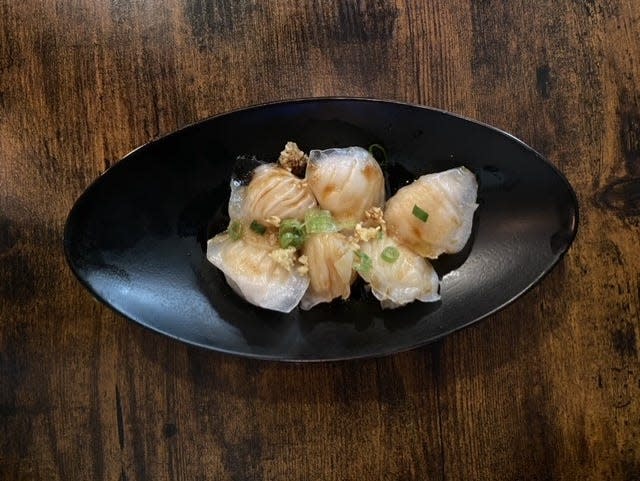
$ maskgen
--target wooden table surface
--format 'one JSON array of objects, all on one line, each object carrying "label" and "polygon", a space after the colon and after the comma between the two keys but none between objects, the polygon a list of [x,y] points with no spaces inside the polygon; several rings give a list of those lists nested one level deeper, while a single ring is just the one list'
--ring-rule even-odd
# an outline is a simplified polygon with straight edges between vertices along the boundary
[{"label": "wooden table surface", "polygon": [[[309,1],[148,0],[74,1],[0,0],[0,480],[202,480],[206,479],[331,480],[411,479],[434,480],[640,480],[640,275],[640,3],[636,0],[551,0]],[[265,101],[324,95],[362,96],[401,100],[442,108],[501,127],[538,149],[565,173],[578,193],[581,211],[579,234],[569,253],[545,280],[509,308],[432,346],[382,359],[311,365],[291,365],[246,360],[192,348],[135,325],[94,300],[73,277],[64,260],[61,239],[65,218],[75,199],[93,179],[135,146],[207,116]]]}]

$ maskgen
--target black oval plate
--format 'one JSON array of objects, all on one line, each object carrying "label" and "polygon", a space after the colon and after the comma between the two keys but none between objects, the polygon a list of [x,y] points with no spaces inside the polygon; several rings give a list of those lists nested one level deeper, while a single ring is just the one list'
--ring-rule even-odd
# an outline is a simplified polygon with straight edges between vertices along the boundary
[{"label": "black oval plate", "polygon": [[[364,99],[321,98],[262,105],[221,115],[188,127],[136,149],[98,178],[78,199],[67,220],[64,239],[66,256],[75,275],[96,297],[121,314],[145,326],[185,342],[218,351],[257,358],[293,361],[348,359],[384,355],[420,346],[486,317],[520,296],[556,264],[575,238],[578,210],[575,194],[564,177],[540,155],[513,136],[491,127],[438,110],[399,103]],[[303,150],[341,146],[380,144],[388,150],[390,182],[394,188],[420,175],[463,165],[475,172],[479,181],[479,204],[472,238],[463,253],[436,261],[436,268],[443,277],[441,287],[442,301],[434,304],[415,303],[396,310],[381,310],[376,301],[356,292],[355,298],[285,315],[260,309],[241,300],[227,285],[221,273],[205,259],[204,247],[207,236],[225,227],[230,175],[236,156],[251,153],[265,160],[275,160],[287,140],[295,140]]]}]

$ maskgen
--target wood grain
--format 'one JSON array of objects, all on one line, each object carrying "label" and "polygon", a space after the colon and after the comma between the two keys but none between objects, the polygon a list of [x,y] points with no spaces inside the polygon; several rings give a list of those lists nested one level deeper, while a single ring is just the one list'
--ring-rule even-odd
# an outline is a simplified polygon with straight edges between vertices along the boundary
[{"label": "wood grain", "polygon": [[[284,479],[571,480],[640,480],[640,255],[640,3],[634,0],[478,0],[293,2],[208,0],[0,1],[0,480]],[[244,360],[193,349],[137,327],[91,299],[66,268],[60,243],[64,220],[74,200],[93,179],[136,145],[210,115],[264,101],[320,95],[352,95],[396,99],[443,108],[505,128],[543,153],[566,174],[578,192],[582,219],[578,239],[561,264],[523,299],[485,321],[432,346],[383,359],[319,365],[288,365]]]}]

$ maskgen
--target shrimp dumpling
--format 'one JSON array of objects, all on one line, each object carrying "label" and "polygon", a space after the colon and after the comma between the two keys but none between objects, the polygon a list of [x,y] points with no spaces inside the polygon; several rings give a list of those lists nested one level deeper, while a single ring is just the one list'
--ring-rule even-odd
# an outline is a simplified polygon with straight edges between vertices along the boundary
[{"label": "shrimp dumpling", "polygon": [[322,233],[309,236],[304,245],[303,252],[307,259],[310,280],[309,289],[302,299],[300,305],[302,309],[307,310],[320,303],[329,302],[338,297],[346,299],[350,296],[350,287],[356,276],[353,266],[354,256],[353,249],[345,236],[339,233]]},{"label": "shrimp dumpling", "polygon": [[231,219],[239,219],[254,220],[264,223],[269,217],[276,216],[281,219],[288,218],[303,219],[306,211],[317,206],[316,200],[306,181],[297,177],[285,169],[275,164],[264,164],[257,167],[253,172],[250,182],[245,186],[236,181],[231,182],[231,195],[229,203],[229,214]]},{"label": "shrimp dumpling", "polygon": [[440,296],[438,292],[439,280],[435,271],[428,261],[396,242],[391,237],[385,237],[368,241],[361,245],[360,252],[368,257],[370,261],[369,267],[365,270],[359,270],[360,276],[370,285],[372,293],[381,303],[382,308],[396,308],[417,300],[424,302],[433,302],[439,300]]},{"label": "shrimp dumpling", "polygon": [[457,253],[463,248],[470,237],[474,212],[477,207],[476,199],[478,186],[474,174],[464,167],[460,167],[442,172],[422,176],[410,184],[402,188],[387,201],[384,217],[389,234],[421,256],[436,259],[441,253]]},{"label": "shrimp dumpling", "polygon": [[246,234],[240,239],[234,240],[226,233],[222,233],[207,242],[207,259],[223,272],[228,283],[236,293],[252,304],[262,308],[288,313],[296,307],[307,290],[310,278],[294,269],[288,270],[270,256],[274,248],[264,239],[256,235]]},{"label": "shrimp dumpling", "polygon": [[380,207],[384,204],[385,196],[384,178],[381,168],[373,156],[366,150],[360,147],[349,147],[324,150],[311,150],[306,171],[306,179],[321,208],[329,210],[339,222],[356,222],[362,219],[364,211],[373,206]]}]

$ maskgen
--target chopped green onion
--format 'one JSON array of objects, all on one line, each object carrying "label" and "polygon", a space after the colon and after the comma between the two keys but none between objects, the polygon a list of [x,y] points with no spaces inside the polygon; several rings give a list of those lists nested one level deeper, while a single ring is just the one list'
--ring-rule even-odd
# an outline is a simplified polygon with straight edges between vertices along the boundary
[{"label": "chopped green onion", "polygon": [[396,262],[399,257],[400,253],[398,249],[396,247],[392,246],[388,246],[382,251],[381,256],[381,258],[385,261],[389,263],[393,263]]},{"label": "chopped green onion", "polygon": [[354,269],[360,273],[366,275],[369,273],[372,267],[372,261],[370,257],[366,254],[361,251],[356,251],[355,254],[358,259],[354,265]]},{"label": "chopped green onion", "polygon": [[335,222],[329,211],[325,210],[311,209],[305,215],[305,229],[307,234],[327,233],[336,232],[340,229]]},{"label": "chopped green onion", "polygon": [[282,220],[279,227],[280,231],[284,231],[287,232],[295,230],[301,230],[303,227],[302,223],[298,220],[293,218],[288,218]]},{"label": "chopped green onion", "polygon": [[232,221],[229,225],[228,229],[228,233],[231,240],[236,241],[242,238],[243,231],[243,227],[241,223],[237,221]]},{"label": "chopped green onion", "polygon": [[423,222],[426,222],[429,216],[427,212],[422,209],[418,206],[414,204],[413,211],[412,209],[412,214],[417,218]]},{"label": "chopped green onion", "polygon": [[281,222],[279,229],[279,243],[282,248],[287,248],[292,246],[299,249],[304,243],[305,237],[303,225],[297,219],[286,219]]},{"label": "chopped green onion", "polygon": [[304,236],[302,233],[288,232],[282,232],[279,237],[279,243],[282,248],[295,247],[296,249],[301,247],[304,243]]},{"label": "chopped green onion", "polygon": [[291,246],[298,247],[294,245],[298,242],[299,237],[294,234],[290,232],[286,232],[279,236],[279,243],[281,247],[285,249]]},{"label": "chopped green onion", "polygon": [[266,227],[255,220],[253,220],[250,225],[250,229],[260,235],[265,235],[263,234],[267,231]]},{"label": "chopped green onion", "polygon": [[377,234],[377,239],[379,240],[383,238],[384,237],[384,233],[381,228],[380,232],[379,230]]},{"label": "chopped green onion", "polygon": [[368,150],[371,155],[375,157],[376,157],[374,152],[376,151],[380,152],[382,156],[382,161],[381,159],[380,163],[386,163],[387,161],[387,154],[385,149],[379,144],[373,144],[369,146]]}]

